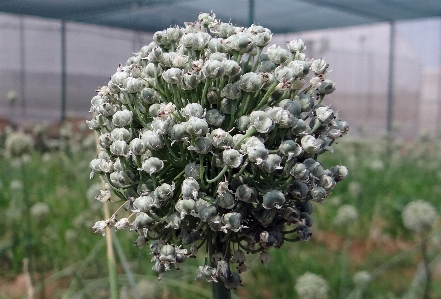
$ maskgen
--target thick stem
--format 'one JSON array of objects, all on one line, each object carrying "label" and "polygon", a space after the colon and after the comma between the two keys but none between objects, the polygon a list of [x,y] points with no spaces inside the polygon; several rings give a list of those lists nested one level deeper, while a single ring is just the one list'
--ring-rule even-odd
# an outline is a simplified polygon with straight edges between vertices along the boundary
[{"label": "thick stem", "polygon": [[[215,299],[231,299],[231,290],[226,288],[223,282],[219,279],[218,278],[218,282],[211,282],[212,286],[212,298]],[[213,254],[217,252],[223,252],[223,246],[224,244],[216,234],[206,241],[212,243],[208,246],[209,256],[209,262],[211,266],[212,267],[216,268],[217,265],[215,263],[212,258]]]},{"label": "thick stem", "polygon": [[212,282],[212,298],[215,299],[231,299],[231,291],[224,286],[223,282],[219,281],[220,282]]},{"label": "thick stem", "polygon": [[[118,299],[119,295],[118,294],[118,289],[117,270],[115,258],[113,250],[112,241],[112,235],[109,227],[106,227],[106,232],[107,256],[107,260],[109,275],[110,290],[111,294],[110,298],[113,299]],[[109,219],[110,215],[109,213],[108,202],[104,202],[104,213],[105,219]]]},{"label": "thick stem", "polygon": [[427,238],[424,238],[421,243],[423,260],[424,266],[425,267],[426,281],[424,292],[424,299],[429,299],[430,297],[430,292],[432,280],[429,258],[427,254]]}]

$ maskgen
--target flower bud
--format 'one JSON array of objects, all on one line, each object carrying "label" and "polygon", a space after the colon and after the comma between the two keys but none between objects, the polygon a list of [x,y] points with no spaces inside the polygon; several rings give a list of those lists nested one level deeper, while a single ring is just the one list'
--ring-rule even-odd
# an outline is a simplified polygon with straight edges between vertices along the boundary
[{"label": "flower bud", "polygon": [[290,82],[294,79],[295,75],[295,73],[293,69],[289,67],[281,65],[282,66],[279,66],[275,69],[274,74],[275,78],[280,82],[286,82],[284,81]]},{"label": "flower bud", "polygon": [[187,122],[181,122],[183,123],[178,123],[172,126],[171,130],[170,131],[170,136],[172,140],[177,141],[181,140],[186,137],[188,136],[187,127]]},{"label": "flower bud", "polygon": [[240,66],[236,61],[227,59],[223,61],[224,67],[224,76],[231,77],[233,77],[239,75],[241,71],[241,67]]},{"label": "flower bud", "polygon": [[125,79],[129,77],[129,75],[128,73],[121,70],[120,70],[115,73],[115,74],[111,76],[110,81],[111,82],[116,85],[122,86],[124,82]]},{"label": "flower bud", "polygon": [[144,144],[148,149],[153,150],[157,150],[163,148],[164,144],[164,143],[161,136],[157,132],[150,130],[146,129],[142,131],[141,135],[141,139]]},{"label": "flower bud", "polygon": [[117,106],[109,103],[104,103],[96,107],[97,114],[98,113],[107,118],[113,116],[113,115],[117,110]]},{"label": "flower bud", "polygon": [[141,91],[144,85],[142,79],[138,78],[129,77],[124,80],[124,87],[127,91],[129,93],[136,93],[139,91]]},{"label": "flower bud", "polygon": [[105,148],[110,148],[110,146],[113,142],[114,141],[111,137],[111,134],[109,133],[103,133],[105,134],[101,134],[98,139],[99,145],[102,148],[107,149]]},{"label": "flower bud", "polygon": [[225,41],[221,38],[212,38],[207,44],[208,49],[213,53],[217,52],[221,52],[221,53],[225,51],[224,42]]}]

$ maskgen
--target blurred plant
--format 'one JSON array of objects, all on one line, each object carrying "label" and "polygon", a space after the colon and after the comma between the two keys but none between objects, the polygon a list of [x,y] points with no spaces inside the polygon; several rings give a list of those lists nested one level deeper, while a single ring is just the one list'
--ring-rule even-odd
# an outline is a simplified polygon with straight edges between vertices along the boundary
[{"label": "blurred plant", "polygon": [[18,95],[16,91],[14,90],[9,90],[6,95],[6,100],[7,98],[8,103],[10,106],[11,107],[15,106],[16,103],[18,99]]},{"label": "blurred plant", "polygon": [[438,217],[436,210],[431,204],[423,200],[415,200],[406,205],[402,212],[403,223],[406,228],[414,232],[420,243],[423,260],[426,281],[423,298],[426,299],[430,298],[430,293],[432,281],[432,275],[428,253],[427,251],[428,247],[428,235],[433,226],[434,223]]},{"label": "blurred plant", "polygon": [[[332,151],[332,143],[348,131],[348,124],[340,119],[330,107],[322,105],[323,98],[335,90],[335,84],[325,77],[328,65],[324,59],[313,60],[305,57],[303,41],[297,39],[287,43],[288,50],[273,44],[262,54],[272,35],[269,29],[255,25],[248,28],[241,28],[216,20],[214,14],[201,13],[196,22],[187,23],[185,28],[173,27],[155,33],[153,42],[143,48],[118,69],[108,82],[91,101],[91,111],[95,116],[87,124],[98,133],[101,152],[90,163],[92,178],[96,173],[106,179],[107,186],[97,198],[101,202],[109,201],[109,190],[113,191],[123,202],[110,218],[98,221],[92,228],[97,233],[105,234],[106,228],[129,229],[137,233],[135,244],[139,247],[149,245],[153,255],[154,269],[160,274],[192,257],[205,245],[206,258],[197,275],[213,283],[213,298],[230,298],[230,290],[241,284],[241,273],[247,269],[245,253],[259,253],[267,262],[268,248],[282,246],[285,241],[308,241],[312,234],[311,202],[323,202],[336,184],[348,175],[347,167],[338,165],[326,170],[317,158],[325,152]],[[123,208],[131,213],[124,217],[116,217]],[[235,263],[237,272],[230,270]]]},{"label": "blurred plant", "polygon": [[295,289],[299,297],[303,299],[328,299],[329,286],[327,282],[324,278],[319,275],[308,272],[298,278],[295,284]]}]

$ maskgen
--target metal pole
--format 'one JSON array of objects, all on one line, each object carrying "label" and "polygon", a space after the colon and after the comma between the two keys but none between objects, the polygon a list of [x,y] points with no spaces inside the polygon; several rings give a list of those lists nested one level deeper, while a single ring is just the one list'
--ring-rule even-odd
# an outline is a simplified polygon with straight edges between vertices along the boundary
[{"label": "metal pole", "polygon": [[61,119],[61,123],[63,123],[65,119],[66,113],[66,31],[65,20],[61,21]]},{"label": "metal pole", "polygon": [[390,36],[389,55],[388,86],[388,90],[387,113],[387,132],[389,135],[392,131],[393,117],[393,110],[394,88],[394,67],[395,45],[395,22],[390,20]]},{"label": "metal pole", "polygon": [[21,96],[22,116],[24,117],[26,114],[26,86],[27,88],[26,79],[26,57],[25,36],[25,26],[24,21],[25,21],[23,16],[21,16],[20,19],[19,36],[20,40],[20,63],[21,71],[20,69]]},{"label": "metal pole", "polygon": [[255,1],[253,0],[249,0],[249,23],[248,25],[250,26],[254,24],[255,8]]}]

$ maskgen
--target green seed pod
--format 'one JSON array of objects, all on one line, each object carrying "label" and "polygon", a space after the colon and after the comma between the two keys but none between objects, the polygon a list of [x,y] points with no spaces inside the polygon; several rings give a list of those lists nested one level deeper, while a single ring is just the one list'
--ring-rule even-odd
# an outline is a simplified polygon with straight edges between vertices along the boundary
[{"label": "green seed pod", "polygon": [[286,49],[280,48],[280,46],[274,44],[267,49],[268,58],[276,64],[281,64],[285,62],[288,59],[289,55],[288,51]]},{"label": "green seed pod", "polygon": [[239,64],[235,61],[226,59],[228,60],[223,61],[224,65],[224,76],[230,77],[234,77],[240,74],[241,72],[241,68]]},{"label": "green seed pod", "polygon": [[239,81],[239,87],[242,91],[249,92],[256,92],[260,90],[263,86],[265,82],[264,81],[263,75],[259,73],[249,72],[241,76],[240,80]]},{"label": "green seed pod", "polygon": [[314,136],[310,135],[305,135],[301,140],[301,145],[305,152],[312,154],[318,153],[321,149],[321,142],[317,140]]},{"label": "green seed pod", "polygon": [[239,87],[239,85],[236,81],[236,83],[230,83],[226,85],[225,86],[222,90],[221,93],[221,97],[224,97],[228,99],[233,100],[239,99],[242,97],[242,93]]},{"label": "green seed pod", "polygon": [[163,101],[162,97],[155,89],[149,88],[145,88],[141,91],[140,96],[140,98],[143,102],[146,105],[150,105],[155,103],[159,103]]},{"label": "green seed pod", "polygon": [[272,191],[266,193],[263,197],[263,201],[262,204],[265,209],[274,209],[272,208],[280,209],[284,203],[285,201],[285,197],[283,193],[279,190],[270,190]]},{"label": "green seed pod", "polygon": [[301,39],[295,39],[287,43],[287,47],[288,49],[291,53],[302,52],[306,49],[306,47],[304,43]]},{"label": "green seed pod", "polygon": [[326,73],[328,66],[329,66],[324,59],[316,59],[318,60],[314,60],[311,65],[311,70],[318,75],[322,75]]},{"label": "green seed pod", "polygon": [[151,175],[154,173],[156,173],[163,169],[164,165],[164,162],[158,158],[156,157],[150,157],[142,162],[142,166],[141,169]]},{"label": "green seed pod", "polygon": [[208,78],[215,79],[222,77],[224,73],[224,63],[217,60],[213,60],[209,59],[204,64],[202,70],[203,74]]},{"label": "green seed pod", "polygon": [[306,126],[307,126],[304,120],[298,118],[291,128],[291,132],[297,136],[301,136],[306,134]]},{"label": "green seed pod", "polygon": [[212,38],[207,44],[207,46],[211,53],[219,52],[223,53],[225,50],[224,44],[224,39],[222,38]]},{"label": "green seed pod", "polygon": [[281,107],[286,110],[293,114],[295,116],[299,116],[301,113],[301,107],[299,102],[288,99],[284,99],[278,103],[278,106]]},{"label": "green seed pod", "polygon": [[125,128],[117,128],[113,129],[110,135],[110,137],[113,141],[122,140],[127,142],[131,142],[130,141],[132,137],[131,133]]},{"label": "green seed pod", "polygon": [[303,148],[293,140],[286,140],[282,142],[279,147],[279,150],[281,154],[288,157],[288,160],[290,160],[294,157],[296,157],[300,155],[303,151]]},{"label": "green seed pod", "polygon": [[123,85],[125,89],[129,93],[136,93],[142,90],[144,86],[144,82],[139,78],[138,78],[129,77],[124,80],[124,84]]},{"label": "green seed pod", "polygon": [[181,82],[181,78],[183,73],[181,69],[177,68],[170,68],[162,73],[162,76],[165,81],[170,84],[175,85],[179,84]]},{"label": "green seed pod", "polygon": [[167,223],[166,228],[171,227],[169,228],[176,229],[174,230],[180,229],[182,220],[180,217],[181,216],[177,213],[173,213],[168,216],[167,215],[166,221]]},{"label": "green seed pod", "polygon": [[227,132],[220,128],[213,130],[210,135],[210,139],[214,147],[217,148],[233,147],[232,136]]},{"label": "green seed pod", "polygon": [[237,232],[242,228],[241,223],[241,214],[239,213],[233,212],[229,212],[231,213],[227,213],[222,216],[222,222],[224,225],[223,227],[226,231],[227,229],[232,231]]},{"label": "green seed pod", "polygon": [[244,116],[239,117],[236,121],[237,126],[236,126],[238,130],[242,132],[246,132],[251,124],[251,120],[249,116],[246,115],[242,115]]},{"label": "green seed pod", "polygon": [[274,75],[276,79],[280,82],[284,82],[287,81],[289,82],[293,80],[295,76],[295,73],[293,69],[289,67],[283,65],[279,65],[274,71]]},{"label": "green seed pod", "polygon": [[136,198],[133,203],[133,206],[136,211],[142,212],[146,212],[151,211],[153,207],[158,208],[159,206],[157,202],[156,198],[149,196],[141,196],[137,198]]},{"label": "green seed pod", "polygon": [[196,199],[198,195],[198,192],[200,188],[199,184],[194,177],[187,177],[183,182],[181,186],[181,190],[183,198],[185,199],[192,198]]},{"label": "green seed pod", "polygon": [[181,114],[188,120],[192,117],[202,118],[204,114],[204,108],[198,103],[189,103],[181,110]]},{"label": "green seed pod", "polygon": [[183,123],[178,123],[173,125],[170,131],[170,136],[173,141],[179,141],[190,135],[187,133],[187,122],[181,122]]},{"label": "green seed pod", "polygon": [[312,109],[314,105],[314,101],[310,95],[304,94],[298,94],[300,95],[296,96],[296,99],[299,103],[301,107],[301,111],[303,112],[307,112],[311,110]]},{"label": "green seed pod", "polygon": [[180,214],[181,219],[182,219],[187,215],[191,214],[195,212],[196,204],[194,200],[192,199],[180,199],[175,205],[175,207],[176,211]]},{"label": "green seed pod", "polygon": [[200,154],[207,154],[211,151],[212,147],[212,143],[209,138],[205,137],[197,137],[195,140],[194,145],[188,147],[188,150],[192,150]]},{"label": "green seed pod", "polygon": [[265,171],[267,173],[271,173],[279,169],[283,169],[283,167],[281,165],[282,159],[279,155],[275,154],[269,154],[265,160],[259,165],[261,169]]},{"label": "green seed pod", "polygon": [[185,166],[184,171],[185,177],[191,177],[196,179],[200,179],[199,178],[200,165],[195,163],[190,163]]},{"label": "green seed pod", "polygon": [[252,162],[257,164],[258,165],[262,163],[267,157],[269,153],[268,149],[261,145],[255,145],[251,146],[246,147],[246,151],[248,155],[248,159]]},{"label": "green seed pod", "polygon": [[157,199],[161,201],[167,200],[173,197],[174,193],[175,185],[173,182],[172,185],[165,183],[163,183],[155,189],[154,194]]},{"label": "green seed pod", "polygon": [[186,129],[186,131],[192,136],[203,136],[207,134],[209,130],[207,121],[204,119],[192,116],[192,118],[191,116],[187,122]]},{"label": "green seed pod", "polygon": [[161,136],[156,132],[148,129],[144,129],[141,134],[141,139],[144,144],[148,149],[153,150],[158,150],[164,147],[164,142]]},{"label": "green seed pod", "polygon": [[103,133],[105,134],[101,134],[98,139],[99,143],[99,146],[104,149],[109,148],[110,148],[110,146],[113,142],[114,141],[111,137],[111,134],[109,133]]},{"label": "green seed pod", "polygon": [[227,191],[220,194],[216,197],[216,204],[221,207],[227,209],[232,209],[236,203],[234,195],[229,191]]},{"label": "green seed pod", "polygon": [[236,188],[235,196],[237,200],[239,200],[250,203],[255,203],[257,199],[257,191],[253,188],[245,184],[243,184]]},{"label": "green seed pod", "polygon": [[243,156],[237,150],[233,149],[227,149],[223,151],[222,156],[224,162],[228,167],[232,168],[236,168],[240,167],[243,161]]},{"label": "green seed pod", "polygon": [[273,122],[269,116],[263,111],[253,111],[250,115],[250,124],[260,133],[264,133],[269,132],[273,125]]},{"label": "green seed pod", "polygon": [[104,117],[111,117],[117,110],[117,106],[109,103],[102,103],[102,104],[97,106],[96,111],[96,112],[100,114]]},{"label": "green seed pod", "polygon": [[304,163],[297,163],[295,164],[294,164],[290,171],[290,175],[294,177],[296,179],[303,181],[307,181],[309,178],[309,171]]},{"label": "green seed pod", "polygon": [[206,120],[208,124],[209,124],[216,127],[220,127],[225,119],[225,115],[221,114],[218,109],[212,109],[208,111],[207,110],[205,117]]},{"label": "green seed pod", "polygon": [[200,218],[203,222],[208,222],[212,220],[216,217],[217,213],[217,210],[215,206],[213,205],[205,205],[198,209],[198,213]]},{"label": "green seed pod", "polygon": [[113,155],[120,156],[127,156],[129,152],[129,146],[125,141],[121,140],[117,140],[112,143],[110,147],[110,150]]},{"label": "green seed pod", "polygon": [[206,97],[209,103],[214,104],[216,104],[220,98],[219,95],[219,89],[215,87],[210,87],[207,92],[207,96]]},{"label": "green seed pod", "polygon": [[115,112],[112,117],[112,123],[117,127],[121,127],[128,126],[132,123],[133,117],[133,112],[128,110],[124,110],[126,109]]},{"label": "green seed pod", "polygon": [[288,186],[287,190],[294,198],[299,199],[303,199],[307,196],[309,192],[309,188],[307,184],[306,186],[306,183],[299,181],[295,181],[290,185]]},{"label": "green seed pod", "polygon": [[322,203],[327,198],[328,194],[326,190],[322,187],[318,186],[315,186],[311,191],[312,200],[315,202]]},{"label": "green seed pod", "polygon": [[131,225],[132,229],[137,230],[150,227],[150,226],[154,225],[155,221],[155,220],[143,212],[138,212],[135,219],[132,223]]},{"label": "green seed pod", "polygon": [[323,95],[328,94],[329,94],[335,91],[335,84],[332,80],[326,79],[322,82],[321,82],[317,89],[318,92]]}]

